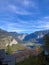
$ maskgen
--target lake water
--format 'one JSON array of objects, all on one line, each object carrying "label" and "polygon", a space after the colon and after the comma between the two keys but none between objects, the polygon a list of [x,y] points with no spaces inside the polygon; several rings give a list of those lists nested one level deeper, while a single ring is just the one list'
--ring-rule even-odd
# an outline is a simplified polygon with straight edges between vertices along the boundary
[{"label": "lake water", "polygon": [[26,46],[29,48],[33,49],[35,46]]}]

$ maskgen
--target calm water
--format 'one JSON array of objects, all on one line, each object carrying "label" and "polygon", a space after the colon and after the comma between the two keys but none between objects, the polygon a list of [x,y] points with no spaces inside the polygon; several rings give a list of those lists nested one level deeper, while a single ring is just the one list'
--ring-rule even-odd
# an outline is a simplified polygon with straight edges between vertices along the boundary
[{"label": "calm water", "polygon": [[33,49],[35,46],[26,46],[29,48]]}]

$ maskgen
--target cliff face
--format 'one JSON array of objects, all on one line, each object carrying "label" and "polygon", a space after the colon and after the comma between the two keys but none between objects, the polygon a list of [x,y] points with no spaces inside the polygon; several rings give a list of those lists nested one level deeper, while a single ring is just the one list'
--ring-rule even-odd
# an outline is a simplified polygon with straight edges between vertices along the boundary
[{"label": "cliff face", "polygon": [[11,47],[12,44],[16,44],[19,43],[15,40],[16,39],[11,36],[10,35],[7,31],[0,29],[0,48],[5,48],[6,45],[7,47],[8,43]]},{"label": "cliff face", "polygon": [[29,34],[22,34],[24,33],[20,34],[16,32],[9,32],[10,34],[11,35],[16,39],[19,41],[22,41],[25,37],[26,36]]}]

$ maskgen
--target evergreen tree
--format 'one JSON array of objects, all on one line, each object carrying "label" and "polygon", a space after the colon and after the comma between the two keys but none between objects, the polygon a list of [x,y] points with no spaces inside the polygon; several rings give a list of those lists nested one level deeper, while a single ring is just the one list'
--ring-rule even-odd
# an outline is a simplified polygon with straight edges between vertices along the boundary
[{"label": "evergreen tree", "polygon": [[6,51],[7,54],[11,54],[12,50],[10,45],[8,45]]},{"label": "evergreen tree", "polygon": [[46,49],[49,55],[49,35],[47,33],[44,37],[44,49]]}]

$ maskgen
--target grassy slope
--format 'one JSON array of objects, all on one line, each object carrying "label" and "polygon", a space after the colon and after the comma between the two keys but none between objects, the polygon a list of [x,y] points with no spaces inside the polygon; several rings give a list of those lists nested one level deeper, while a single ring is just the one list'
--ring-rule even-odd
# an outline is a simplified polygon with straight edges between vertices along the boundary
[{"label": "grassy slope", "polygon": [[23,50],[27,48],[25,47],[21,44],[18,44],[10,46],[11,51],[14,52],[12,51]]}]

